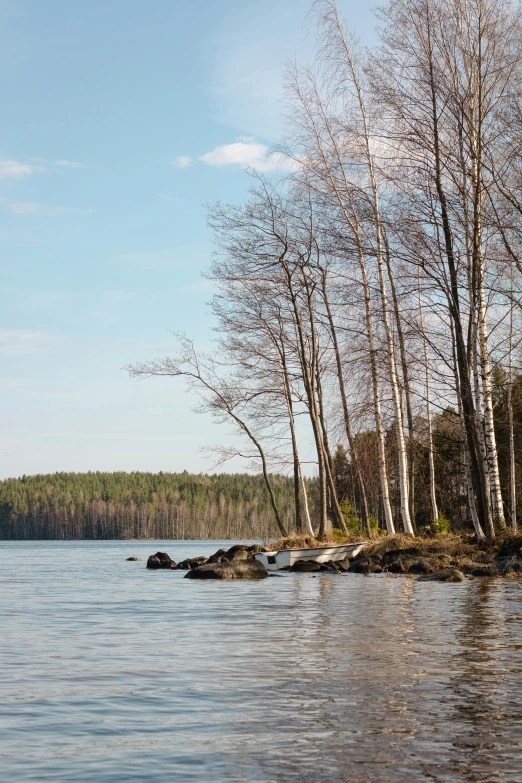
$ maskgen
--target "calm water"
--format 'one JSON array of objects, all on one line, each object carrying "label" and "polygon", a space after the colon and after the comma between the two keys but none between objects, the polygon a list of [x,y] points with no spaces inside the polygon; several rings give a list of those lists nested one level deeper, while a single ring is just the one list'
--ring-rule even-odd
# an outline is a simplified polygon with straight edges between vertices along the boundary
[{"label": "calm water", "polygon": [[[215,552],[220,542],[3,542],[0,551],[0,780],[107,783],[132,781],[307,781],[386,782],[522,781],[522,583],[508,580],[451,585],[417,582],[404,578],[287,574],[256,582],[219,583],[183,580],[183,572],[146,572],[145,557],[160,548],[176,559]],[[131,554],[145,558],[141,563],[125,562]]]}]

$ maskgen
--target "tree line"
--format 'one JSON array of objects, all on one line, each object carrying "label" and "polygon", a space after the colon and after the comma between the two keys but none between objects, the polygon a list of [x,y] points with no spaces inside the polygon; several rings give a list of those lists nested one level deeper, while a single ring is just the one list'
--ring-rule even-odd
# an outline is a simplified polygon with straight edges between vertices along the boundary
[{"label": "tree line", "polygon": [[[334,0],[317,0],[312,7],[317,49],[311,64],[289,63],[285,71],[286,137],[277,150],[292,173],[269,179],[253,171],[250,197],[242,204],[217,204],[208,210],[217,249],[208,274],[217,289],[211,306],[216,320],[217,350],[201,353],[190,339],[180,334],[177,355],[129,367],[132,377],[163,375],[185,378],[217,421],[229,421],[238,435],[237,444],[217,450],[222,461],[240,455],[260,465],[277,529],[285,535],[290,527],[278,499],[273,474],[287,471],[293,484],[292,527],[324,537],[334,527],[347,531],[355,518],[369,535],[377,526],[391,534],[400,526],[410,536],[422,525],[465,527],[492,543],[499,530],[517,529],[519,467],[517,455],[522,253],[522,16],[518,5],[507,0],[391,0],[378,11],[378,44],[369,50],[362,47],[343,21]],[[312,471],[317,477],[317,501],[311,510],[306,477]],[[350,488],[345,498],[335,474],[341,463]]]},{"label": "tree line", "polygon": [[[114,539],[147,538],[175,539],[236,538],[269,538],[276,532],[267,489],[262,476],[239,474],[193,475],[188,473],[91,472],[87,473],[59,473],[8,479],[0,482],[0,539]],[[292,482],[284,476],[270,476],[271,486],[285,519],[290,523],[293,505]]]}]

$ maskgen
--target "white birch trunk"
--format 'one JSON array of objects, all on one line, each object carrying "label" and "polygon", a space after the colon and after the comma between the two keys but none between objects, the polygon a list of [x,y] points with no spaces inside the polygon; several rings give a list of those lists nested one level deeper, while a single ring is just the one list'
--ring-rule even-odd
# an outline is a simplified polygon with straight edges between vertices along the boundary
[{"label": "white birch trunk", "polygon": [[513,295],[513,270],[511,273],[511,293],[512,297],[510,314],[509,354],[508,400],[509,434],[509,452],[510,474],[510,508],[511,528],[514,533],[518,532],[517,519],[516,475],[514,432],[514,424],[512,394],[513,386]]},{"label": "white birch trunk", "polygon": [[419,304],[420,324],[423,342],[426,400],[426,411],[428,430],[428,446],[430,494],[432,510],[432,519],[434,522],[438,520],[439,516],[436,494],[434,457],[431,410],[430,387],[430,380],[428,359],[427,344],[424,326],[423,316],[422,301],[420,289],[420,277],[419,279]]},{"label": "white birch trunk", "polygon": [[492,395],[491,370],[489,356],[485,301],[482,282],[479,286],[479,312],[478,316],[481,375],[484,404],[484,428],[486,455],[490,485],[493,518],[504,527],[505,521],[498,463],[498,456],[494,426]]},{"label": "white birch trunk", "polygon": [[389,493],[385,446],[384,430],[382,422],[382,416],[376,357],[371,310],[370,290],[362,251],[359,247],[359,259],[364,291],[366,326],[369,347],[374,405],[374,411],[378,441],[379,471],[386,527],[388,534],[393,535],[395,531]]},{"label": "white birch trunk", "polygon": [[301,485],[302,489],[305,520],[306,528],[309,533],[313,538],[315,535],[311,521],[308,502],[308,497],[305,480],[303,475],[301,461],[298,455],[298,463]]}]

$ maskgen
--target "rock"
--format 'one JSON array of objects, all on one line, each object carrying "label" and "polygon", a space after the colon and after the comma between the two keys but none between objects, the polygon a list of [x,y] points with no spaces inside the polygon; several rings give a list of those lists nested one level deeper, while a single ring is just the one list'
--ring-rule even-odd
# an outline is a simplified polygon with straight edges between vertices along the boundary
[{"label": "rock", "polygon": [[381,573],[383,569],[379,562],[375,562],[375,558],[369,557],[361,557],[351,562],[348,571],[352,573],[358,573],[368,575],[374,573]]},{"label": "rock", "polygon": [[349,570],[350,566],[350,561],[348,557],[346,558],[335,562],[336,567],[342,572],[345,572]]},{"label": "rock", "polygon": [[268,551],[266,548],[258,544],[255,544],[248,547],[248,551],[252,553],[256,553]]},{"label": "rock", "polygon": [[246,546],[240,545],[234,545],[223,555],[222,562],[226,561],[230,562],[235,561],[250,560],[254,559],[253,555]]},{"label": "rock", "polygon": [[504,539],[498,553],[500,557],[504,557],[514,555],[518,555],[522,554],[522,536],[518,536],[514,537],[509,537]]},{"label": "rock", "polygon": [[177,564],[176,568],[182,570],[189,570],[197,568],[204,564],[206,564],[208,559],[203,556],[199,556],[194,558],[188,558],[181,562]]},{"label": "rock", "polygon": [[148,559],[147,564],[147,568],[153,569],[157,569],[161,568],[170,569],[174,563],[174,562],[167,553],[162,552],[158,552],[154,555],[151,555]]},{"label": "rock", "polygon": [[408,569],[408,573],[415,574],[429,574],[433,573],[433,569],[431,565],[426,561],[422,559],[420,559],[414,563]]},{"label": "rock", "polygon": [[384,564],[384,569],[386,572],[399,574],[408,572],[409,568],[412,564],[411,558],[403,560],[403,559],[399,557],[392,560],[387,561],[385,565]]},{"label": "rock", "polygon": [[466,581],[465,575],[459,570],[455,568],[451,568],[427,575],[422,575],[418,577],[418,581],[430,581],[453,582],[462,582]]},{"label": "rock", "polygon": [[208,558],[207,563],[212,563],[221,562],[223,557],[226,553],[228,549],[222,548]]},{"label": "rock", "polygon": [[224,580],[241,579],[254,580],[263,579],[268,576],[268,571],[260,562],[253,558],[250,560],[237,560],[232,562],[208,563],[188,571],[184,578],[199,579],[209,579]]},{"label": "rock", "polygon": [[337,568],[334,561],[328,561],[326,562],[321,564],[320,567],[320,571],[323,572],[328,573],[332,573],[336,574],[340,573],[339,569]]},{"label": "rock", "polygon": [[496,557],[496,566],[500,574],[504,575],[513,572],[517,572],[521,570],[521,565],[520,561],[518,557],[514,555],[510,556],[504,557]]},{"label": "rock", "polygon": [[389,563],[405,557],[413,558],[412,557],[419,558],[422,554],[421,550],[417,548],[413,547],[408,547],[406,548],[397,548],[384,553],[381,559],[383,565],[387,565]]},{"label": "rock", "polygon": [[496,574],[496,570],[490,565],[481,565],[477,564],[470,572],[472,576],[481,577],[492,576]]},{"label": "rock", "polygon": [[130,561],[141,561],[141,558],[133,556],[131,557],[129,557],[125,560]]},{"label": "rock", "polygon": [[321,570],[322,564],[314,561],[308,560],[299,560],[292,565],[289,569],[290,572],[299,572],[306,573],[317,572]]}]

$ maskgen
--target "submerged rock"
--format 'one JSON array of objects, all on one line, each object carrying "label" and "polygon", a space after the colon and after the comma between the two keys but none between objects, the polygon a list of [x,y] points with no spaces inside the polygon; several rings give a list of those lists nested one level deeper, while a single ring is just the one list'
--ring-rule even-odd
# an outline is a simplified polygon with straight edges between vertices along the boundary
[{"label": "submerged rock", "polygon": [[427,575],[422,575],[418,577],[418,581],[430,581],[453,582],[462,582],[466,581],[466,577],[461,571],[456,568],[451,568]]},{"label": "submerged rock", "polygon": [[237,579],[256,580],[268,577],[268,572],[264,565],[252,557],[252,559],[244,560],[225,561],[218,563],[207,563],[199,566],[188,571],[184,578],[199,579],[205,579],[228,580]]},{"label": "submerged rock", "polygon": [[288,570],[291,572],[304,573],[308,573],[321,571],[322,564],[311,560],[299,560],[292,565]]},{"label": "submerged rock", "polygon": [[152,569],[169,569],[176,566],[175,562],[173,561],[167,553],[162,552],[158,552],[154,555],[151,555],[148,559],[147,564],[147,568]]},{"label": "submerged rock", "polygon": [[132,556],[133,557],[129,557],[125,560],[130,561],[141,561],[141,559],[140,557]]}]

